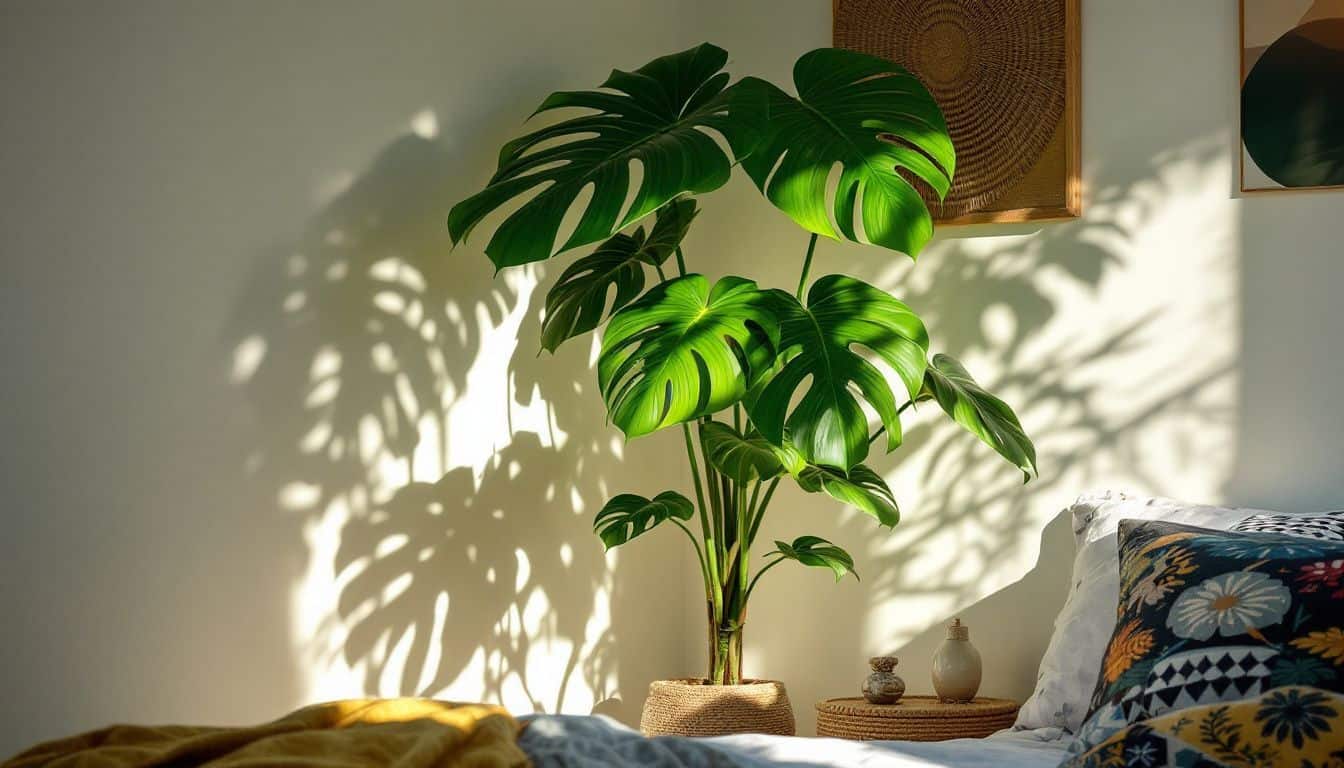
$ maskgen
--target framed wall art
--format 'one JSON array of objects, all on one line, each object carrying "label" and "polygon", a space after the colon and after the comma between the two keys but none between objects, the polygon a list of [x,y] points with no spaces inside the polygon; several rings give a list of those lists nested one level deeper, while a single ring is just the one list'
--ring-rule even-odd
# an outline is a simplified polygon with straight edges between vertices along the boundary
[{"label": "framed wall art", "polygon": [[1243,192],[1315,189],[1344,189],[1344,0],[1241,0],[1240,111],[1241,187]]},{"label": "framed wall art", "polygon": [[952,189],[941,204],[923,189],[939,224],[1035,221],[1075,218],[1081,214],[1082,196],[1080,173],[1080,21],[1078,0],[833,0],[833,45],[882,56],[904,66],[922,80],[942,106],[958,156]]}]

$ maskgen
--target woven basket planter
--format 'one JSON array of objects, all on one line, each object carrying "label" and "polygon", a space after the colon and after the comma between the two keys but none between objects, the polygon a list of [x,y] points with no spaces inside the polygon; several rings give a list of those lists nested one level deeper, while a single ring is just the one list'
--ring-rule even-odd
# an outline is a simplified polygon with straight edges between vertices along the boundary
[{"label": "woven basket planter", "polygon": [[795,719],[784,684],[776,681],[749,680],[739,685],[708,685],[697,679],[657,680],[651,683],[639,726],[645,735],[716,736],[740,733],[758,733],[790,736],[795,734]]}]

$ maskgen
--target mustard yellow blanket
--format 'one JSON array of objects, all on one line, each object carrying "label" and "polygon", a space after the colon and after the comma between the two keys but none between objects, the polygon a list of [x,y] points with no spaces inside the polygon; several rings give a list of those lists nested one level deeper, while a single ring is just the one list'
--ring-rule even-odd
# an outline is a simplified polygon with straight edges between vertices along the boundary
[{"label": "mustard yellow blanket", "polygon": [[351,700],[311,706],[264,725],[236,728],[181,726],[140,726],[118,725],[39,745],[6,761],[0,768],[129,768],[211,766],[222,768],[261,768],[267,766],[292,766],[298,768],[348,768],[371,766],[394,768],[513,768],[529,764],[516,742],[519,725],[504,709],[488,705],[460,704],[421,699]]}]

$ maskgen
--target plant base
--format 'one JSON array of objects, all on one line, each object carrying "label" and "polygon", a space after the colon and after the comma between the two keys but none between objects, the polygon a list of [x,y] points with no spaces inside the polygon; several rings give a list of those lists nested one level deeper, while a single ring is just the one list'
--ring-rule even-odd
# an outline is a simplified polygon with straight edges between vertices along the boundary
[{"label": "plant base", "polygon": [[652,682],[643,710],[640,727],[645,735],[717,736],[740,733],[758,733],[790,736],[795,734],[795,720],[785,687],[778,681],[748,680],[738,685],[708,685],[704,679],[672,679]]}]

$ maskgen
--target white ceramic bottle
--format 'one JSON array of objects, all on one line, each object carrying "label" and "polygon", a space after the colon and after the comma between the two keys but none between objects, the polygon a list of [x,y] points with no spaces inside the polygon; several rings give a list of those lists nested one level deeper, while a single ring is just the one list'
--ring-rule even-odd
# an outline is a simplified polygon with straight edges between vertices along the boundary
[{"label": "white ceramic bottle", "polygon": [[932,666],[932,681],[934,689],[941,700],[949,702],[970,702],[975,696],[981,683],[982,667],[980,655],[969,639],[969,629],[957,618],[948,627],[948,636],[934,654]]}]

